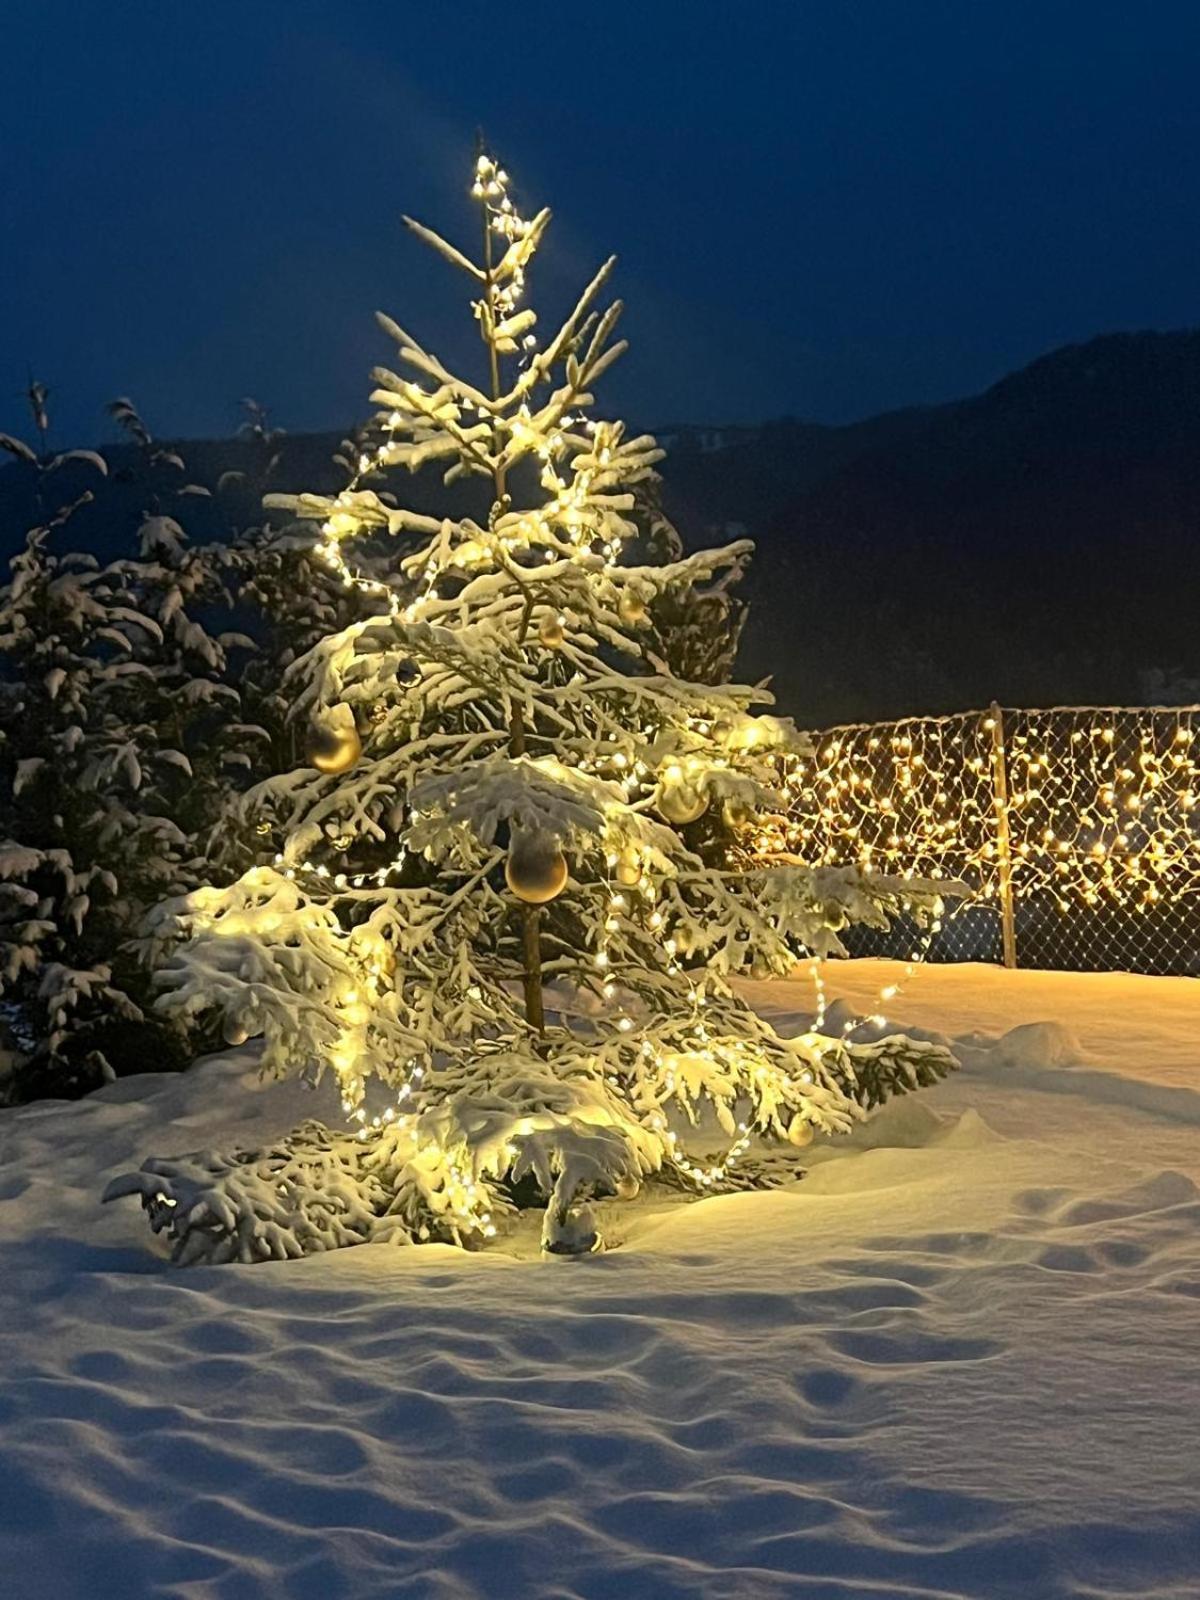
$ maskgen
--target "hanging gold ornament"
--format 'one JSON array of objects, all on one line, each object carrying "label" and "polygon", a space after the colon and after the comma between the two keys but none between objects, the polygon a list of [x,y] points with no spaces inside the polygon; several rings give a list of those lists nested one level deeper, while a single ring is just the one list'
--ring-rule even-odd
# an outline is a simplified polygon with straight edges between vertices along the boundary
[{"label": "hanging gold ornament", "polygon": [[814,1136],[813,1126],[798,1115],[793,1117],[787,1131],[788,1140],[793,1146],[802,1148],[811,1143]]},{"label": "hanging gold ornament", "polygon": [[514,833],[505,867],[506,882],[514,895],[527,904],[540,905],[551,901],[561,893],[568,880],[568,867],[564,856],[555,839],[550,835],[538,832],[519,831]]},{"label": "hanging gold ornament", "polygon": [[361,741],[349,707],[337,707],[323,720],[310,726],[306,742],[306,753],[309,764],[324,774],[341,774],[351,769],[357,763],[362,751]]},{"label": "hanging gold ornament", "polygon": [[640,859],[635,851],[628,849],[622,852],[617,862],[614,875],[617,882],[621,887],[632,888],[638,886],[642,878],[642,869]]},{"label": "hanging gold ornament", "polygon": [[555,649],[561,647],[565,640],[564,621],[562,615],[547,614],[541,621],[538,631],[538,638],[542,645],[548,648]]},{"label": "hanging gold ornament", "polygon": [[683,825],[694,821],[707,809],[708,797],[699,784],[691,780],[677,763],[670,763],[660,775],[656,804],[661,817],[674,825]]},{"label": "hanging gold ornament", "polygon": [[625,588],[618,601],[618,615],[623,622],[634,627],[641,627],[647,619],[647,609],[646,602],[642,595],[632,588]]}]

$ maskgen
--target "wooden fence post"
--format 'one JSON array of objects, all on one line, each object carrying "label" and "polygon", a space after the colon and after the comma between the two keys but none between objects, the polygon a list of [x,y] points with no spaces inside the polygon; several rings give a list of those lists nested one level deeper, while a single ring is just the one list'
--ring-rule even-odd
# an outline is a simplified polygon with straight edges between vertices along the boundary
[{"label": "wooden fence post", "polygon": [[992,763],[998,873],[998,892],[1002,931],[1003,957],[1005,967],[1012,969],[1017,966],[1011,844],[1004,725],[1002,708],[994,701],[990,709],[993,750]]}]

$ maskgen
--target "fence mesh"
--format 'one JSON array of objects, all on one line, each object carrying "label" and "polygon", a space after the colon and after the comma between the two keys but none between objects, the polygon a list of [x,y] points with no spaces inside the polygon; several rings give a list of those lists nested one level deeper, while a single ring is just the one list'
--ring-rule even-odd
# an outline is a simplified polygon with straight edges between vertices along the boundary
[{"label": "fence mesh", "polygon": [[[1172,708],[989,709],[952,716],[839,727],[813,736],[813,754],[786,762],[787,817],[763,836],[763,848],[789,848],[812,862],[861,863],[878,871],[960,881],[971,893],[953,907],[928,950],[928,960],[1003,960],[1005,911],[1008,906],[1017,966],[1200,975],[1200,706]],[[913,929],[898,926],[890,936],[854,929],[849,941],[853,954],[903,955],[913,944]]]}]

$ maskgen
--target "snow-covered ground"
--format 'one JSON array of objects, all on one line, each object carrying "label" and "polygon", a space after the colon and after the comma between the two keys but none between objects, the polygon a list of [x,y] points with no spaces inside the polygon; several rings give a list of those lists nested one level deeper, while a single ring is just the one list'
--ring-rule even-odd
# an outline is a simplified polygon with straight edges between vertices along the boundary
[{"label": "snow-covered ground", "polygon": [[[186,1074],[125,1079],[79,1104],[47,1103],[0,1113],[0,1589],[6,1600],[398,1600],[623,1600],[998,1596],[1179,1600],[1200,1590],[1200,982],[1110,975],[1065,976],[962,967],[921,969],[890,1009],[897,1019],[968,1041],[963,1071],[934,1091],[885,1111],[853,1147],[814,1152],[809,1178],[784,1191],[610,1209],[606,1255],[565,1261],[372,1246],[292,1263],[177,1271],[161,1264],[134,1203],[98,1208],[103,1182],[148,1155],[265,1138],[326,1107],[296,1085],[258,1086],[243,1052]],[[835,991],[869,1009],[892,968],[868,961],[837,969]],[[808,982],[749,986],[756,1003],[782,1025],[811,1004]]]}]

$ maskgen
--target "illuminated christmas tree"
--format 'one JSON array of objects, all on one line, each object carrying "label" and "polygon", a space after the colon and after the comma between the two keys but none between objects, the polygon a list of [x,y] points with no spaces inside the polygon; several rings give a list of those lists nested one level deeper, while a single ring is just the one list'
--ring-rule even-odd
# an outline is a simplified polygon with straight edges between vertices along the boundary
[{"label": "illuminated christmas tree", "polygon": [[[804,746],[788,722],[749,709],[771,701],[762,689],[688,682],[672,673],[658,622],[689,596],[720,595],[751,553],[745,541],[693,555],[653,553],[655,441],[591,416],[594,386],[625,348],[614,336],[621,303],[600,307],[614,261],[603,264],[557,332],[543,342],[523,295],[551,214],[519,215],[504,171],[481,154],[472,187],[481,241],[478,260],[416,222],[408,226],[467,279],[485,356],[482,382],[460,378],[390,318],[379,319],[398,347],[400,372],[375,371],[378,413],[348,487],[335,497],[274,497],[268,502],[309,524],[328,567],[376,599],[379,613],[323,639],[294,669],[296,715],[309,726],[309,765],[256,787],[244,803],[279,845],[273,861],[164,911],[160,932],[177,943],[165,976],[164,1010],[191,1017],[218,1008],[231,1042],[260,1037],[264,1073],[336,1074],[350,1135],[309,1124],[267,1153],[153,1161],[109,1192],[138,1192],[183,1259],[299,1253],[366,1238],[478,1241],[497,1232],[532,1187],[546,1199],[546,1247],[579,1251],[595,1244],[591,1197],[631,1197],[652,1174],[703,1191],[734,1181],[758,1142],[844,1132],[887,1095],[932,1082],[953,1064],[943,1048],[897,1036],[862,1045],[841,1036],[779,1037],[730,986],[735,973],[785,974],[800,954],[839,951],[837,931],[849,922],[937,914],[933,890],[752,853],[757,818],[778,809],[778,758]],[[400,476],[433,463],[486,489],[487,516],[438,519],[403,508]],[[400,549],[389,574],[361,552],[390,537]]]}]

